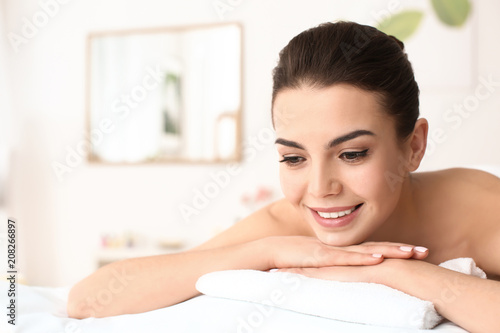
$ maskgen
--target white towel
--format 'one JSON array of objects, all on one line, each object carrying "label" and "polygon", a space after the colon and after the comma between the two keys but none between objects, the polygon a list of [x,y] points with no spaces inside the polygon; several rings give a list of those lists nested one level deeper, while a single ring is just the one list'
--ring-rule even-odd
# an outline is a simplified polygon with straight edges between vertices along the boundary
[{"label": "white towel", "polygon": [[[427,329],[435,327],[442,319],[431,302],[422,300],[381,284],[354,282],[339,282],[306,277],[298,274],[283,272],[265,272],[253,270],[229,270],[209,273],[200,277],[196,284],[197,290],[206,295],[250,302],[261,303],[260,307],[277,307],[305,314],[318,316],[343,321],[374,325],[408,328]],[[463,273],[485,278],[484,272],[476,266],[472,258],[459,258],[444,262],[440,266]]]},{"label": "white towel", "polygon": [[487,277],[486,273],[481,269],[477,266],[472,258],[458,258],[443,262],[438,266],[466,274],[486,279]]}]

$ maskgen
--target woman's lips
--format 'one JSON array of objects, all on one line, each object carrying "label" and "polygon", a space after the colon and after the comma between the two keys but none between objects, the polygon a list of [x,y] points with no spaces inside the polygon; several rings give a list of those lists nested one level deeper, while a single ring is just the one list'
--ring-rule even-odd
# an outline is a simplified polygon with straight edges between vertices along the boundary
[{"label": "woman's lips", "polygon": [[321,212],[336,212],[348,210],[356,207],[360,205],[362,204],[360,204],[358,205],[351,206],[337,207],[323,208],[309,207],[310,209]]},{"label": "woman's lips", "polygon": [[[359,213],[360,209],[363,204],[360,204],[355,206],[338,207],[326,208],[318,208],[308,207],[317,223],[326,228],[338,228],[346,226],[350,224]],[[350,213],[346,214],[348,211],[352,211]],[[343,214],[346,215],[339,216]]]}]

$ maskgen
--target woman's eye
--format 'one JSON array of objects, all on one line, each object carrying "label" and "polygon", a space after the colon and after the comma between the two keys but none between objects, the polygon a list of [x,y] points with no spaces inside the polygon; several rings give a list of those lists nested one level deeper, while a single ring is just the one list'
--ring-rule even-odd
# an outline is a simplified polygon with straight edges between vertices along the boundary
[{"label": "woman's eye", "polygon": [[349,162],[354,162],[358,160],[367,155],[368,149],[361,151],[359,151],[345,152],[340,155],[340,157]]},{"label": "woman's eye", "polygon": [[297,156],[283,156],[283,159],[278,162],[283,163],[284,163],[288,165],[289,166],[293,166],[297,165],[303,161],[304,159],[303,157]]}]

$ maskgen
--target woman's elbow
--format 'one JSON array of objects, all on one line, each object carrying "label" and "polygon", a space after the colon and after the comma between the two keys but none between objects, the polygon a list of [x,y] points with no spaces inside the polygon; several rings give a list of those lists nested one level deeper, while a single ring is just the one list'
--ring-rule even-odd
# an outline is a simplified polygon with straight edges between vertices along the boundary
[{"label": "woman's elbow", "polygon": [[113,263],[103,267],[79,282],[72,287],[68,295],[67,310],[68,317],[82,319],[92,317],[99,318],[128,313],[130,305],[127,298],[123,293],[124,289],[130,284],[131,278],[126,272],[125,267],[128,261],[124,261]]},{"label": "woman's elbow", "polygon": [[92,313],[92,309],[85,298],[84,291],[78,283],[71,288],[68,297],[66,309],[69,318],[80,319],[91,317],[95,317],[95,313]]}]

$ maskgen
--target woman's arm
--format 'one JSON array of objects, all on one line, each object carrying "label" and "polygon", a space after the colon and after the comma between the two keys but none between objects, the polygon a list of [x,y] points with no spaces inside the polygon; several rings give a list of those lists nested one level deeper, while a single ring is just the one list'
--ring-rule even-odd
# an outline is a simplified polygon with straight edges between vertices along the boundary
[{"label": "woman's arm", "polygon": [[[500,282],[467,275],[450,270],[419,260],[386,259],[382,264],[371,266],[347,266],[312,268],[294,268],[281,270],[322,279],[350,282],[367,282],[383,284],[421,299],[432,302],[437,310],[441,315],[472,333],[479,333],[500,332],[500,321],[498,314],[500,307]],[[494,256],[500,262],[499,250]]]},{"label": "woman's arm", "polygon": [[252,242],[226,248],[222,248],[130,259],[112,263],[101,268],[74,286],[70,291],[67,308],[68,315],[74,318],[103,317],[123,314],[144,312],[172,305],[198,295],[195,286],[196,281],[203,274],[214,271],[230,269],[251,269],[264,270],[269,269],[264,248],[257,243]]},{"label": "woman's arm", "polygon": [[[198,295],[195,286],[197,279],[204,274],[209,272],[232,269],[244,269],[267,270],[272,268],[295,267],[316,267],[342,265],[373,265],[381,263],[385,258],[372,254],[381,254],[385,257],[397,258],[426,257],[412,252],[399,249],[402,244],[386,243],[372,243],[340,248],[325,245],[314,237],[292,235],[298,232],[293,228],[286,228],[286,224],[274,218],[269,207],[244,220],[205,244],[195,249],[182,253],[123,260],[103,267],[75,285],[70,291],[67,308],[69,316],[74,318],[101,317],[130,313],[139,313],[169,306]],[[274,236],[280,233],[284,236]]]},{"label": "woman's arm", "polygon": [[[500,320],[498,316],[500,308],[500,282],[475,277],[453,271],[425,262],[413,260],[386,260],[388,270],[380,278],[382,283],[422,299],[433,302],[436,309],[443,316],[472,333],[500,332]],[[394,261],[394,264],[389,263]]]},{"label": "woman's arm", "polygon": [[[256,212],[202,245],[185,253],[138,258],[120,261],[103,267],[75,285],[70,291],[67,308],[69,316],[74,318],[101,317],[127,313],[138,313],[171,305],[185,300],[197,295],[195,285],[196,279],[205,273],[218,270],[243,268],[252,269],[267,269],[265,257],[252,241],[275,235],[293,235],[306,233],[300,229],[300,221],[293,217],[293,209],[285,200],[280,200]],[[276,216],[283,216],[288,222],[278,218]]]},{"label": "woman's arm", "polygon": [[194,286],[199,277],[209,272],[234,269],[252,269],[265,271],[273,268],[296,267],[315,267],[356,265],[360,266],[380,264],[385,257],[400,258],[409,258],[416,255],[411,251],[400,250],[402,244],[386,243],[374,243],[345,247],[336,247],[325,245],[315,238],[306,236],[274,236],[235,245],[203,250],[196,250],[175,254],[129,259],[113,263],[103,267],[74,286],[70,291],[67,308],[69,316],[74,318],[103,317],[131,313],[139,313],[169,306],[199,295]]}]

